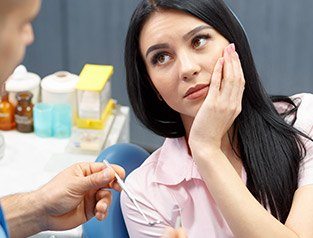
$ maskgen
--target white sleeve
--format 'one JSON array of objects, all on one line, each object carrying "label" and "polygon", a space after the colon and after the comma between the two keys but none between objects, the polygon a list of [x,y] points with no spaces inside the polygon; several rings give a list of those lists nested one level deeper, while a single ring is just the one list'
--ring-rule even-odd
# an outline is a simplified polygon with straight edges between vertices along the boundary
[{"label": "white sleeve", "polygon": [[152,169],[147,167],[140,167],[132,172],[127,178],[125,182],[128,189],[137,200],[141,209],[147,217],[149,221],[153,222],[159,220],[162,222],[153,226],[148,225],[147,222],[123,190],[121,194],[121,208],[128,232],[130,237],[136,238],[157,237],[164,235],[167,226],[173,226],[173,221],[172,213],[173,207],[177,204],[174,200],[167,187],[154,182]]},{"label": "white sleeve", "polygon": [[[299,177],[298,187],[301,187],[307,185],[313,184],[313,142],[308,140],[305,143],[306,152],[306,156],[303,159],[300,164]],[[313,138],[313,130],[312,128],[309,134],[308,134],[310,138]],[[313,119],[313,114],[312,117]]]},{"label": "white sleeve", "polygon": [[[123,191],[121,197],[121,206],[128,233],[131,238],[145,238],[149,237],[153,238],[160,237],[164,234],[166,227],[170,224],[164,224],[164,220],[162,223],[151,226],[149,226],[143,216],[139,212],[131,201]],[[140,200],[139,206],[147,216],[150,221],[156,221],[157,219],[162,220],[162,218],[158,212],[154,209],[150,207],[148,202],[141,199]]]},{"label": "white sleeve", "polygon": [[[297,113],[297,119],[294,126],[301,131],[305,133],[313,140],[313,94],[309,94],[305,93],[306,94],[301,94],[296,97],[301,99],[301,103],[299,106]],[[306,155],[303,159],[300,164],[298,187],[304,186],[306,185],[313,184],[313,141],[309,140],[302,137],[306,151]]]}]

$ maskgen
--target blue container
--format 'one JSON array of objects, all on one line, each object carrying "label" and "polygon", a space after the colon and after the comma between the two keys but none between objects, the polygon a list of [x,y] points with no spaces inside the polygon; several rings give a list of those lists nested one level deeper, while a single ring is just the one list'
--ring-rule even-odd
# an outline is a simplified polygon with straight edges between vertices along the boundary
[{"label": "blue container", "polygon": [[53,106],[49,104],[43,103],[39,103],[35,105],[33,114],[34,116],[34,130],[36,135],[40,137],[51,137],[53,134],[53,126],[52,128],[53,122]]},{"label": "blue container", "polygon": [[57,104],[53,106],[53,133],[54,137],[61,138],[66,138],[71,136],[72,122],[72,114],[71,105],[67,104]]}]

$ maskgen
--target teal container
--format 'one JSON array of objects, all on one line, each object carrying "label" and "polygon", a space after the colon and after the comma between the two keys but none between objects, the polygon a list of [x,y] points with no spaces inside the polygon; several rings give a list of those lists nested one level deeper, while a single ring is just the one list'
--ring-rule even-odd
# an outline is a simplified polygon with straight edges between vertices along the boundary
[{"label": "teal container", "polygon": [[37,105],[36,103],[33,111],[34,123],[34,131],[37,136],[42,137],[52,137],[53,135],[53,106],[49,104],[43,103],[38,103]]},{"label": "teal container", "polygon": [[53,106],[53,136],[57,138],[67,138],[71,136],[72,124],[72,112],[71,105],[67,104],[57,104]]}]

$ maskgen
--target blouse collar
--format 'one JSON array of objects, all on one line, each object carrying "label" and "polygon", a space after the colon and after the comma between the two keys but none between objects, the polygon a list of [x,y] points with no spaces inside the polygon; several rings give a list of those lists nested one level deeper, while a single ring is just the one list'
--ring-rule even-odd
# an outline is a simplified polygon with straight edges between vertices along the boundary
[{"label": "blouse collar", "polygon": [[179,138],[167,138],[164,143],[160,150],[154,175],[154,182],[166,185],[176,185],[180,183],[184,180],[188,181],[192,179],[198,179],[202,180],[201,176],[194,161],[188,152],[188,148],[184,136]]}]

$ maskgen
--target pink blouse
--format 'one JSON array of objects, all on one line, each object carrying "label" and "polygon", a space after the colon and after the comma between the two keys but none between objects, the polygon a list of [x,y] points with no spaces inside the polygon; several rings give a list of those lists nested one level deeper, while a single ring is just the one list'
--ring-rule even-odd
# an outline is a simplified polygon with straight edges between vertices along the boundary
[{"label": "pink blouse", "polygon": [[[173,211],[179,209],[183,227],[187,230],[188,237],[230,238],[234,237],[228,225],[206,186],[192,158],[188,153],[187,146],[184,137],[175,139],[166,139],[162,147],[156,151],[137,169],[130,174],[126,180],[126,184],[138,200],[142,209],[151,221],[161,220],[162,223],[151,227],[147,225],[141,214],[139,214],[132,203],[122,191],[121,198],[122,211],[130,237],[138,238],[145,237],[159,237],[165,232],[165,226],[175,227],[176,219],[179,213]],[[313,94],[298,94],[291,98],[299,98],[302,100],[298,111],[295,127],[313,137]],[[299,180],[299,187],[313,183],[313,142],[305,139],[305,145],[307,150],[307,154],[301,165]],[[278,111],[286,110],[286,104],[282,103],[276,103],[275,105]],[[246,184],[246,173],[242,168],[242,180]]]}]

